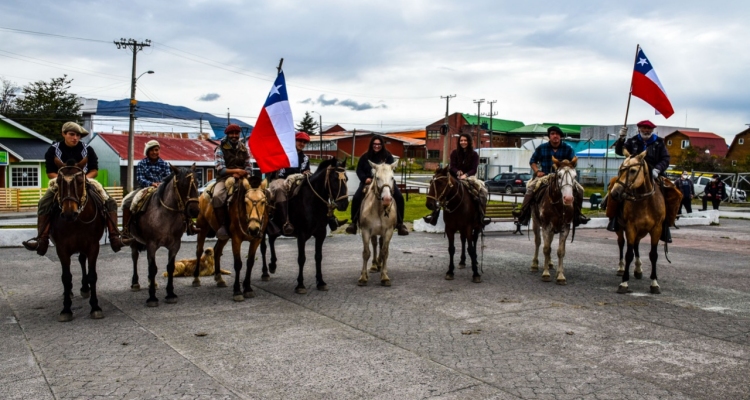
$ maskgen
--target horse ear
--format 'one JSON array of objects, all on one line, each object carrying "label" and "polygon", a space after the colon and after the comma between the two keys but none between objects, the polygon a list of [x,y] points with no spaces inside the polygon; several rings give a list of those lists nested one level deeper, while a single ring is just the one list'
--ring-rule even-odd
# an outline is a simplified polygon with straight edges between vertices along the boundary
[{"label": "horse ear", "polygon": [[647,153],[647,152],[645,149],[644,151],[637,155],[636,158],[640,161],[642,161],[645,157]]},{"label": "horse ear", "polygon": [[88,157],[84,157],[80,162],[76,164],[77,167],[82,168],[88,163]]},{"label": "horse ear", "polygon": [[390,164],[391,168],[395,171],[396,170],[398,165],[398,161],[393,162],[395,163]]},{"label": "horse ear", "polygon": [[370,165],[373,171],[373,174],[376,168],[377,164],[373,163],[372,161],[368,160],[368,162]]},{"label": "horse ear", "polygon": [[627,159],[627,157],[631,157],[631,155],[627,149],[623,149],[623,154]]},{"label": "horse ear", "polygon": [[556,167],[554,168],[558,168],[558,167],[560,163],[560,161],[553,156],[552,155],[552,159],[553,165]]},{"label": "horse ear", "polygon": [[169,165],[171,170],[175,175],[179,174],[179,169],[176,167],[170,164]]},{"label": "horse ear", "polygon": [[573,156],[575,157],[571,160],[572,167],[575,168],[577,164],[578,159],[577,156]]},{"label": "horse ear", "polygon": [[195,172],[196,168],[196,163],[193,163],[191,167],[191,171],[194,172]]}]

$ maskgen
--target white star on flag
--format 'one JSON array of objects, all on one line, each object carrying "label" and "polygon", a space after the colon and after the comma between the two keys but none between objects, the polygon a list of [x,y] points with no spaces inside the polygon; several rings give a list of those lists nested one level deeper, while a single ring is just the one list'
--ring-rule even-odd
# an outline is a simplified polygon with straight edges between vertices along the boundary
[{"label": "white star on flag", "polygon": [[283,86],[281,85],[276,86],[272,85],[272,88],[269,94],[269,98],[275,94],[279,94],[280,96],[279,88]]},{"label": "white star on flag", "polygon": [[642,66],[648,64],[648,63],[647,59],[643,58],[640,58],[638,64],[640,64]]}]

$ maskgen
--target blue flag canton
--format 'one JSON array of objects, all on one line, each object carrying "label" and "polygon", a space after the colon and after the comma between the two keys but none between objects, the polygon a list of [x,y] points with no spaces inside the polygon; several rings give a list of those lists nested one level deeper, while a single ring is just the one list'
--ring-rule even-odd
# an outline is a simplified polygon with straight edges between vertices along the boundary
[{"label": "blue flag canton", "polygon": [[654,68],[652,66],[642,49],[639,49],[638,55],[635,63],[634,70],[645,75]]},{"label": "blue flag canton", "polygon": [[281,101],[288,101],[287,91],[283,72],[280,72],[277,77],[271,89],[268,94],[267,98],[263,107],[267,107]]}]

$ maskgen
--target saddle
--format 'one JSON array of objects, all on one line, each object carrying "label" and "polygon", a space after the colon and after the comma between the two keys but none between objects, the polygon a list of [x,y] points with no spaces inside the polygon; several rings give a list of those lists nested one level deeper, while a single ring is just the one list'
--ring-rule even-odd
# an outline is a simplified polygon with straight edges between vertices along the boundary
[{"label": "saddle", "polygon": [[146,188],[141,189],[135,194],[132,202],[130,208],[132,215],[135,216],[143,212],[150,199],[157,190],[156,187],[151,186]]},{"label": "saddle", "polygon": [[305,178],[305,174],[293,174],[286,178],[285,182],[285,186],[287,190],[288,195],[288,199],[291,199],[297,195],[298,195],[301,188],[304,182]]}]

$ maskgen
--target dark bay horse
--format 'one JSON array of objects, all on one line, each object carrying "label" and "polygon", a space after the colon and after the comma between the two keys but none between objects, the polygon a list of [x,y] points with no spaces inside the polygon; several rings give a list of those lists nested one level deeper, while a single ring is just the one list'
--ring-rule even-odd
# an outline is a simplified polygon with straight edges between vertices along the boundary
[{"label": "dark bay horse", "polygon": [[131,288],[135,290],[140,288],[138,280],[137,265],[140,251],[147,250],[149,294],[146,306],[155,307],[159,304],[155,294],[157,267],[155,257],[156,251],[161,247],[165,247],[168,251],[168,259],[166,270],[168,278],[166,290],[167,294],[165,301],[169,303],[176,303],[178,298],[174,292],[173,278],[175,258],[181,247],[182,236],[186,229],[186,222],[198,214],[198,192],[194,177],[195,163],[190,169],[171,166],[172,174],[163,182],[149,199],[142,212],[130,219],[129,228],[135,241],[131,245],[131,254],[133,262],[133,273]]},{"label": "dark bay horse", "polygon": [[552,157],[555,173],[549,175],[547,186],[536,193],[536,200],[532,207],[533,228],[535,239],[535,250],[531,267],[531,271],[538,271],[539,265],[538,257],[540,244],[544,239],[544,268],[542,276],[543,281],[550,282],[551,278],[549,270],[553,264],[551,260],[551,245],[555,234],[559,234],[559,241],[557,253],[558,259],[558,265],[556,279],[556,284],[563,285],[567,283],[564,273],[564,266],[563,262],[565,255],[566,240],[570,231],[575,213],[574,206],[574,196],[577,189],[576,182],[576,172],[577,156],[571,161],[566,160],[560,161]]},{"label": "dark bay horse", "polygon": [[[618,288],[617,293],[626,293],[631,292],[628,286],[630,265],[634,257],[638,257],[638,247],[640,242],[646,235],[650,235],[651,248],[649,254],[652,268],[650,277],[651,281],[650,290],[651,294],[660,294],[660,288],[657,281],[657,262],[658,258],[657,247],[662,231],[663,222],[666,216],[666,209],[664,200],[661,190],[656,187],[644,158],[647,155],[645,151],[633,157],[625,149],[624,154],[627,158],[623,162],[619,170],[617,179],[612,186],[610,193],[614,200],[621,202],[622,214],[617,233],[621,259],[625,241],[627,240],[627,249],[625,257],[625,267],[622,273],[622,281]],[[640,265],[640,260],[637,260],[634,275],[639,280],[642,276]]]},{"label": "dark bay horse", "polygon": [[[259,177],[254,176],[247,179],[239,179],[234,183],[235,191],[233,198],[228,206],[230,239],[224,240],[219,239],[214,247],[214,279],[219,287],[226,286],[221,274],[221,266],[220,261],[224,246],[231,238],[235,275],[233,290],[233,301],[242,301],[246,298],[251,298],[255,296],[250,283],[250,279],[257,249],[263,239],[263,235],[268,221],[267,204],[268,194]],[[200,209],[197,225],[200,229],[197,240],[196,257],[198,261],[203,253],[204,244],[209,231],[217,232],[220,225],[216,219],[208,193],[204,193],[199,199]],[[242,265],[241,245],[245,240],[250,243],[247,259],[247,268],[245,277],[240,288],[240,276]],[[193,287],[200,286],[199,272],[201,268],[196,268],[193,275]]]},{"label": "dark bay horse", "polygon": [[[84,298],[90,296],[89,303],[91,307],[90,316],[93,320],[103,318],[103,313],[98,304],[96,285],[98,277],[96,272],[97,260],[100,248],[100,240],[103,235],[106,223],[103,217],[104,208],[93,188],[90,188],[82,168],[88,162],[87,157],[77,164],[71,163],[60,167],[56,181],[57,186],[56,203],[59,208],[54,210],[51,220],[50,236],[62,266],[62,281],[64,288],[64,307],[57,319],[62,323],[73,320],[72,306],[72,275],[70,269],[72,255],[78,253],[83,275],[81,293]],[[56,159],[58,166],[62,164]],[[86,267],[88,261],[88,272]]]},{"label": "dark bay horse", "polygon": [[467,187],[449,173],[449,166],[437,170],[430,182],[426,203],[426,207],[434,212],[442,207],[446,233],[449,243],[449,253],[450,259],[449,268],[444,279],[449,280],[454,280],[454,256],[455,252],[454,235],[458,230],[462,238],[466,237],[468,252],[471,260],[473,273],[472,282],[481,283],[481,276],[478,271],[477,252],[477,238],[482,229],[479,220],[476,216],[479,211]]},{"label": "dark bay horse", "polygon": [[[327,234],[328,218],[333,214],[333,210],[345,211],[349,204],[345,162],[340,162],[334,158],[321,163],[314,174],[306,176],[299,189],[299,193],[289,199],[288,208],[290,221],[294,227],[294,235],[297,239],[298,256],[297,260],[299,269],[295,293],[303,294],[307,292],[304,284],[303,271],[306,260],[305,251],[305,244],[312,236],[315,240],[316,286],[318,290],[328,290],[327,284],[323,281],[322,270],[322,247]],[[265,245],[261,246],[261,251],[263,255],[263,280],[267,279],[269,268],[273,274],[276,266],[274,243],[276,237],[269,236],[269,243],[272,255],[271,263],[267,269],[265,258]]]}]

